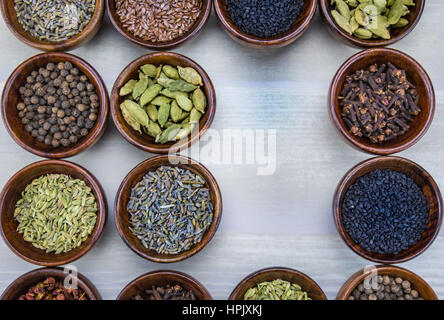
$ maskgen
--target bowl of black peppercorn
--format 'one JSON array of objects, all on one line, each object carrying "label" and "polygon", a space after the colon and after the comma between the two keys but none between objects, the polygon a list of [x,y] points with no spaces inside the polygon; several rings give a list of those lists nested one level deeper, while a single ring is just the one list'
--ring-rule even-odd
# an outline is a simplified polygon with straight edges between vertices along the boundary
[{"label": "bowl of black peppercorn", "polygon": [[430,174],[423,168],[412,161],[399,157],[389,156],[372,158],[358,164],[345,175],[337,187],[333,202],[333,214],[336,227],[340,236],[347,246],[363,258],[377,263],[394,264],[405,262],[418,256],[429,248],[439,233],[442,222],[442,196],[438,186]]},{"label": "bowl of black peppercorn", "polygon": [[104,132],[109,111],[109,104],[107,91],[102,79],[95,69],[81,58],[67,53],[54,52],[40,54],[32,57],[20,64],[9,77],[4,87],[1,104],[2,116],[7,131],[17,144],[26,150],[39,156],[47,158],[66,158],[77,154],[96,143]]},{"label": "bowl of black peppercorn", "polygon": [[398,50],[385,48],[372,48],[357,53],[345,61],[335,75],[330,85],[328,96],[328,105],[330,116],[334,126],[347,143],[353,147],[367,153],[379,155],[389,155],[403,151],[413,146],[425,135],[432,123],[435,111],[435,94],[432,82],[424,68],[414,59],[408,55]]},{"label": "bowl of black peppercorn", "polygon": [[270,0],[259,2],[248,0],[214,0],[214,6],[217,17],[220,23],[229,36],[238,43],[251,47],[260,49],[265,48],[277,48],[286,46],[293,42],[302,36],[312,22],[317,9],[317,0],[300,0],[296,1],[292,0],[278,1]]}]

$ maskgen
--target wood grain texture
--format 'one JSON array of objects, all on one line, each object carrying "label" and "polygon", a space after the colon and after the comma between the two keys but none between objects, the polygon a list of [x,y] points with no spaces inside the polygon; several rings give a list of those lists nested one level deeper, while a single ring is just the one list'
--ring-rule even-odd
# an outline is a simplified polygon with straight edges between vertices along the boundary
[{"label": "wood grain texture", "polygon": [[[185,261],[168,265],[169,269],[185,272],[200,281],[215,299],[227,299],[236,285],[251,272],[270,266],[290,267],[305,273],[316,281],[330,299],[334,299],[348,277],[370,263],[353,252],[342,242],[335,229],[331,210],[333,195],[338,182],[350,168],[370,156],[352,148],[344,142],[330,123],[327,106],[328,87],[335,73],[344,61],[358,51],[332,38],[318,15],[304,36],[295,43],[284,48],[263,51],[241,46],[227,36],[213,14],[199,37],[176,50],[196,61],[208,72],[216,89],[218,108],[212,127],[222,134],[224,128],[277,129],[277,169],[273,176],[257,176],[257,165],[227,165],[200,161],[212,172],[219,184],[224,201],[224,215],[217,234],[202,252]],[[444,28],[444,1],[428,0],[420,24],[404,39],[393,46],[413,56],[429,74],[435,87],[438,111],[428,132],[415,146],[398,154],[420,164],[433,176],[440,188],[444,189],[444,138],[444,111],[444,64],[442,58],[441,32]],[[89,253],[75,263],[79,270],[93,282],[105,299],[114,299],[131,280],[147,272],[164,268],[160,264],[149,262],[133,253],[120,238],[116,229],[114,218],[110,215],[103,237]],[[124,140],[110,121],[105,134],[95,146],[70,159],[91,171],[101,183],[107,196],[109,208],[113,208],[113,199],[122,180],[132,168],[152,155],[136,148]],[[107,18],[95,39],[73,52],[92,64],[101,75],[110,90],[118,75],[129,62],[147,53],[145,49],[128,42],[115,31]],[[425,279],[440,297],[444,300],[444,238],[442,233],[423,255],[402,265]],[[0,124],[0,185],[4,185],[14,172],[39,158],[24,151],[11,140],[4,127]],[[9,44],[0,49],[0,81],[4,82],[15,67],[22,61],[38,52],[12,37],[4,24],[0,21],[0,42]],[[18,276],[35,267],[17,258],[0,240],[0,293]],[[202,145],[214,144],[208,133],[203,138]]]}]

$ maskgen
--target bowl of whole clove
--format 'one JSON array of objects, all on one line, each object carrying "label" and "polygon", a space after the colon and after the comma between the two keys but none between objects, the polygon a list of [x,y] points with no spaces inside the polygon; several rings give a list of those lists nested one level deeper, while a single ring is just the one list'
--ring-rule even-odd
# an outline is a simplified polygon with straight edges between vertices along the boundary
[{"label": "bowl of whole clove", "polygon": [[147,273],[140,276],[129,283],[118,295],[117,300],[212,300],[212,297],[205,287],[198,281],[192,277],[182,272],[167,270],[160,270]]},{"label": "bowl of whole clove", "polygon": [[50,52],[34,56],[21,63],[12,73],[4,86],[1,104],[2,115],[7,131],[17,144],[28,151],[42,157],[51,158],[66,158],[77,154],[96,143],[104,132],[109,111],[107,90],[101,77],[93,67],[82,59],[71,54],[59,52]]},{"label": "bowl of whole clove", "polygon": [[336,128],[349,144],[365,152],[380,155],[388,155],[403,151],[417,143],[426,133],[432,122],[435,110],[435,95],[432,83],[427,73],[418,62],[406,54],[397,50],[382,48],[374,48],[357,53],[346,61],[337,72],[330,85],[328,102],[331,118]]}]

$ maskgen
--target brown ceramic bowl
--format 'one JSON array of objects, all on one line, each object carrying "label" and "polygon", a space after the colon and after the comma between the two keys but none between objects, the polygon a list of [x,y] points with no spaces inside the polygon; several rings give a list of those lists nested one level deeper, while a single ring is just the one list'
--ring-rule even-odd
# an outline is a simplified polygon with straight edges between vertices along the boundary
[{"label": "brown ceramic bowl", "polygon": [[100,28],[103,19],[105,8],[104,0],[96,0],[96,7],[93,15],[90,21],[83,31],[77,35],[67,40],[58,42],[48,41],[41,41],[31,36],[31,34],[24,30],[20,23],[18,21],[16,12],[14,8],[14,1],[8,0],[0,0],[0,8],[5,22],[7,26],[11,31],[19,40],[28,45],[43,51],[67,51],[72,50],[84,44],[94,37],[94,36]]},{"label": "brown ceramic bowl", "polygon": [[[121,135],[129,142],[140,149],[151,153],[164,154],[171,152],[177,152],[190,146],[200,138],[212,124],[216,111],[216,94],[212,82],[206,72],[197,63],[190,59],[177,53],[167,52],[159,52],[145,55],[135,60],[126,67],[118,77],[113,87],[111,94],[111,114],[114,122]],[[163,144],[156,143],[154,138],[146,134],[141,134],[128,125],[124,119],[120,109],[120,104],[125,100],[119,94],[120,88],[132,79],[137,79],[139,67],[149,63],[155,65],[166,64],[174,66],[191,67],[195,69],[201,76],[204,84],[202,88],[207,98],[207,107],[206,112],[200,120],[198,133],[180,141]]]},{"label": "brown ceramic bowl", "polygon": [[[0,300],[18,300],[19,296],[26,293],[29,288],[30,288],[39,282],[44,280],[49,277],[53,277],[57,279],[64,279],[70,274],[61,268],[39,268],[31,271],[21,276],[12,282],[3,293]],[[83,290],[90,300],[102,300],[102,298],[96,287],[84,276],[80,272],[77,275],[77,284],[79,288]]]},{"label": "brown ceramic bowl", "polygon": [[132,297],[137,294],[144,296],[144,290],[149,289],[153,286],[163,286],[175,284],[178,284],[186,290],[193,290],[197,300],[212,300],[212,297],[205,287],[198,281],[192,277],[182,272],[166,270],[161,270],[159,271],[153,271],[140,276],[132,281],[121,291],[116,299],[119,300],[131,300]]},{"label": "brown ceramic bowl", "polygon": [[[404,53],[393,49],[379,48],[375,48],[359,52],[347,60],[338,70],[331,83],[328,96],[329,110],[331,118],[335,127],[348,143],[354,147],[368,153],[380,155],[388,155],[403,151],[417,143],[424,136],[431,124],[435,113],[435,95],[432,83],[428,75],[421,65],[411,57]],[[418,105],[422,110],[420,114],[409,124],[410,128],[407,133],[393,140],[379,144],[375,144],[365,137],[358,137],[352,134],[343,120],[341,115],[342,110],[339,106],[339,98],[346,77],[358,70],[365,69],[376,63],[380,65],[391,61],[398,68],[406,70],[407,77],[410,82],[415,85],[420,98]]]},{"label": "brown ceramic bowl", "polygon": [[[222,199],[219,187],[213,175],[201,164],[187,157],[171,155],[163,155],[154,157],[144,161],[138,165],[125,177],[120,186],[116,195],[115,202],[115,217],[117,228],[121,237],[128,247],[140,256],[151,261],[161,263],[169,263],[181,261],[194,255],[203,249],[208,244],[215,234],[219,225],[222,214]],[[201,242],[195,245],[189,250],[174,255],[160,254],[152,250],[146,249],[141,242],[130,230],[129,214],[126,208],[132,188],[138,183],[147,172],[155,170],[162,165],[171,166],[177,166],[191,171],[201,176],[207,183],[210,193],[211,199],[214,205],[213,220],[212,224],[206,232]]]},{"label": "brown ceramic bowl", "polygon": [[353,47],[360,47],[365,48],[389,46],[389,45],[393,44],[407,36],[417,25],[422,15],[425,5],[425,0],[417,0],[414,7],[409,7],[411,12],[405,17],[409,22],[409,24],[402,28],[394,28],[390,31],[391,35],[391,39],[372,39],[366,40],[360,39],[354,36],[351,36],[338,26],[331,14],[331,11],[335,6],[330,4],[331,0],[320,0],[321,15],[329,30],[334,37]]},{"label": "brown ceramic bowl", "polygon": [[[336,227],[343,241],[356,253],[364,258],[378,263],[395,264],[401,263],[412,259],[424,252],[432,243],[438,234],[442,223],[442,197],[439,188],[434,180],[424,168],[409,160],[398,157],[376,157],[360,163],[350,170],[343,178],[339,184],[336,191],[333,202],[333,214]],[[370,172],[379,169],[389,169],[403,173],[411,177],[422,190],[425,196],[429,209],[428,224],[419,242],[408,249],[395,255],[391,254],[378,254],[366,251],[360,246],[354,242],[347,232],[342,221],[342,204],[349,187],[356,182],[358,178]]]},{"label": "brown ceramic bowl", "polygon": [[294,269],[278,267],[272,267],[257,271],[249,275],[239,283],[230,295],[229,300],[244,300],[244,296],[247,291],[260,283],[267,281],[272,281],[277,279],[281,279],[293,283],[297,284],[302,287],[302,290],[306,291],[312,300],[327,300],[326,296],[322,290],[315,281],[305,274]]},{"label": "brown ceramic bowl", "polygon": [[136,36],[127,30],[122,24],[116,12],[116,0],[107,0],[107,11],[111,21],[114,26],[121,35],[132,42],[151,50],[168,50],[176,48],[195,37],[200,33],[206,24],[210,15],[211,11],[211,0],[202,0],[202,9],[200,14],[198,18],[193,27],[181,36],[177,38],[170,41],[157,43],[149,41],[144,40]]},{"label": "brown ceramic bowl", "polygon": [[336,300],[347,300],[353,292],[356,287],[360,284],[368,277],[372,277],[378,275],[386,275],[394,277],[400,277],[405,280],[410,281],[413,286],[425,300],[438,300],[437,296],[433,289],[420,277],[414,273],[406,269],[396,266],[380,265],[375,267],[375,269],[370,268],[368,269],[363,269],[357,272],[350,277],[341,288],[337,296]]},{"label": "brown ceramic bowl", "polygon": [[297,19],[292,25],[290,29],[286,32],[276,36],[268,38],[262,38],[250,35],[244,32],[233,23],[227,9],[225,0],[214,0],[214,6],[219,21],[227,33],[232,39],[241,44],[254,48],[262,49],[269,48],[277,48],[286,46],[298,39],[304,34],[313,20],[317,7],[317,0],[305,0],[300,14]]},{"label": "brown ceramic bowl", "polygon": [[[109,110],[107,89],[102,79],[95,69],[84,60],[76,56],[66,53],[53,52],[51,53],[44,53],[34,56],[23,62],[15,69],[6,82],[3,92],[1,106],[3,121],[8,132],[15,142],[28,151],[39,156],[49,158],[63,158],[72,156],[78,154],[98,141],[105,129]],[[97,94],[99,97],[100,105],[97,119],[94,126],[90,131],[88,135],[79,140],[77,144],[66,147],[62,147],[54,148],[43,143],[32,137],[30,133],[25,130],[25,127],[18,116],[18,112],[16,108],[17,103],[20,102],[19,89],[25,82],[28,75],[34,70],[45,66],[50,62],[56,63],[63,61],[68,61],[80,69],[88,78],[91,83],[95,86]]]},{"label": "brown ceramic bowl", "polygon": [[[9,180],[4,187],[0,195],[0,226],[2,235],[5,242],[12,251],[21,258],[31,263],[44,266],[55,266],[67,264],[78,259],[88,252],[97,242],[102,235],[107,218],[107,207],[105,195],[100,184],[92,174],[82,167],[71,162],[60,160],[43,160],[29,165],[19,171],[13,176]],[[91,189],[96,199],[98,205],[97,220],[96,225],[89,238],[78,247],[66,253],[57,254],[53,253],[47,253],[43,250],[35,248],[31,243],[24,240],[23,236],[16,231],[18,224],[13,217],[16,203],[21,197],[21,193],[30,182],[42,175],[54,173],[66,174],[78,179],[83,179]]]}]

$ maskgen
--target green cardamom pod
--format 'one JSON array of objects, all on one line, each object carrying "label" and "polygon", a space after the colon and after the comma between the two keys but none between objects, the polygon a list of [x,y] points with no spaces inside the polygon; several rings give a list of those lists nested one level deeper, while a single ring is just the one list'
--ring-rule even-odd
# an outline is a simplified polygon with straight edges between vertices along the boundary
[{"label": "green cardamom pod", "polygon": [[146,105],[147,103],[151,102],[154,98],[158,96],[158,95],[162,89],[162,86],[158,84],[156,84],[145,90],[140,99],[140,104],[142,107]]},{"label": "green cardamom pod", "polygon": [[188,112],[190,112],[193,107],[193,103],[192,102],[189,98],[184,95],[177,95],[176,98],[177,104],[184,110]]},{"label": "green cardamom pod", "polygon": [[168,77],[172,79],[179,80],[180,78],[179,74],[177,69],[169,65],[165,65],[162,70],[165,74]]},{"label": "green cardamom pod", "polygon": [[190,123],[198,123],[200,119],[202,116],[202,114],[195,108],[193,108],[190,113]]},{"label": "green cardamom pod", "polygon": [[181,78],[187,82],[194,85],[203,85],[202,79],[200,75],[194,68],[188,67],[183,68],[183,67],[178,66],[178,71]]},{"label": "green cardamom pod", "polygon": [[183,80],[174,80],[174,81],[169,83],[168,88],[171,91],[192,92],[198,87],[194,85]]},{"label": "green cardamom pod", "polygon": [[171,101],[171,99],[163,96],[157,96],[156,98],[151,101],[151,104],[158,106],[162,105],[163,104],[169,104]]},{"label": "green cardamom pod", "polygon": [[121,96],[125,96],[131,94],[137,82],[137,80],[131,79],[133,80],[129,80],[120,90],[119,95]]},{"label": "green cardamom pod", "polygon": [[170,112],[170,104],[164,104],[160,106],[158,112],[158,122],[162,128],[168,120]]},{"label": "green cardamom pod", "polygon": [[151,64],[146,64],[140,67],[140,68],[145,75],[152,78],[156,77],[157,71],[157,67]]},{"label": "green cardamom pod", "polygon": [[136,83],[132,92],[132,95],[133,99],[138,99],[144,92],[147,89],[148,85],[148,78],[146,75]]},{"label": "green cardamom pod", "polygon": [[170,84],[176,80],[174,80],[169,78],[162,72],[158,78],[157,79],[157,83],[166,88],[169,87]]},{"label": "green cardamom pod", "polygon": [[342,29],[350,35],[352,35],[352,32],[351,27],[347,19],[343,16],[337,11],[336,10],[332,10],[331,13],[334,19],[341,29]]},{"label": "green cardamom pod", "polygon": [[125,103],[121,103],[120,106],[121,111],[125,121],[126,121],[126,123],[132,127],[132,128],[140,133],[142,133],[140,126],[140,123],[136,121],[132,115],[131,115],[126,107],[126,105]]},{"label": "green cardamom pod", "polygon": [[196,109],[203,114],[205,113],[206,105],[206,97],[203,91],[199,88],[193,92],[192,99],[193,104]]},{"label": "green cardamom pod", "polygon": [[176,140],[176,136],[180,129],[181,129],[181,125],[175,124],[173,124],[163,131],[160,137],[159,143],[163,144],[168,142],[170,141],[174,141]]},{"label": "green cardamom pod", "polygon": [[182,116],[183,111],[182,110],[178,105],[176,101],[173,101],[171,104],[170,114],[171,118],[174,122],[179,122],[182,117]]},{"label": "green cardamom pod", "polygon": [[135,120],[140,124],[145,127],[147,127],[149,122],[149,119],[147,114],[143,108],[138,104],[133,101],[129,100],[126,100],[122,103],[126,105],[124,107]]},{"label": "green cardamom pod", "polygon": [[146,107],[146,111],[149,117],[152,121],[157,121],[158,119],[158,113],[157,109],[155,105],[150,104]]}]

